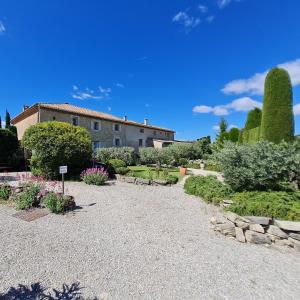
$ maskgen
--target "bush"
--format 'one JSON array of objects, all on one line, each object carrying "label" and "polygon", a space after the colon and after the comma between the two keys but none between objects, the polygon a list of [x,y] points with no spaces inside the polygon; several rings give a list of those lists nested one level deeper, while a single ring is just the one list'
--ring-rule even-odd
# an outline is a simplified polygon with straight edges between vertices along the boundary
[{"label": "bush", "polygon": [[81,173],[81,179],[87,184],[91,185],[95,185],[99,186],[104,185],[108,178],[108,173],[103,169],[105,168],[90,168],[88,169],[87,169]]},{"label": "bush", "polygon": [[9,198],[11,191],[11,187],[7,184],[2,184],[4,185],[0,185],[0,200],[5,200],[6,202]]},{"label": "bush", "polygon": [[265,81],[265,85],[261,127],[261,139],[276,143],[279,143],[284,140],[288,142],[294,139],[294,126],[293,103],[293,97],[291,80],[287,71],[276,67],[271,70],[268,74]]},{"label": "bush", "polygon": [[252,109],[254,110],[249,111],[245,125],[245,130],[249,130],[261,126],[261,121],[262,113],[261,109],[257,108]]},{"label": "bush", "polygon": [[110,175],[118,174],[117,173],[117,169],[121,168],[125,168],[126,167],[126,163],[123,161],[119,159],[110,159],[107,164],[108,171]]},{"label": "bush", "polygon": [[238,214],[242,216],[253,215],[258,216],[262,216],[286,220],[296,221],[300,221],[300,191],[292,193],[282,192],[248,192],[238,193],[231,199],[235,202],[229,207],[229,210]]},{"label": "bush", "polygon": [[10,164],[14,155],[16,154],[19,147],[19,145],[17,137],[8,129],[0,129],[0,162]]},{"label": "bush", "polygon": [[176,184],[178,181],[178,177],[177,177],[174,175],[168,175],[166,178],[167,183],[170,184]]},{"label": "bush", "polygon": [[68,165],[68,172],[67,176],[72,177],[78,177],[81,171],[90,164],[92,157],[92,153],[91,138],[86,129],[63,122],[52,121],[50,122],[43,122],[32,126],[25,131],[22,142],[23,146],[27,149],[32,151],[31,166],[32,170],[35,175],[42,175],[46,178],[53,179],[59,177],[59,166],[64,165]]},{"label": "bush", "polygon": [[125,162],[125,166],[136,164],[135,163],[136,156],[134,148],[130,147],[112,147],[110,148],[99,148],[97,151],[96,155],[96,159],[100,162],[106,164],[108,164],[109,160],[116,159],[121,160]]},{"label": "bush", "polygon": [[53,192],[51,192],[45,196],[44,201],[43,201],[46,207],[53,213],[58,214],[63,213],[75,207],[75,203],[72,197],[70,196],[66,196],[61,194],[57,194]]},{"label": "bush", "polygon": [[282,143],[278,145],[264,141],[261,141],[255,144],[238,146],[232,143],[225,143],[224,148],[217,154],[217,158],[225,179],[225,182],[229,184],[234,191],[239,191],[269,190],[267,189],[275,190],[279,189],[281,182],[287,182],[292,179],[299,182],[300,174],[300,141],[290,144],[286,143]]},{"label": "bush", "polygon": [[146,148],[140,148],[139,151],[141,164],[147,165],[151,164],[155,164],[160,165],[165,164],[169,165],[170,164],[172,160],[171,153],[169,150],[170,147],[159,149],[150,147]]},{"label": "bush", "polygon": [[228,133],[228,140],[230,140],[232,142],[236,143],[238,142],[240,130],[239,129],[234,127],[233,129],[232,127]]},{"label": "bush", "polygon": [[227,198],[232,195],[232,190],[226,185],[220,182],[216,177],[212,176],[206,176],[208,177],[200,176],[190,176],[186,181],[184,187],[185,192],[192,195],[198,196],[202,198],[207,202],[211,202],[215,204],[219,204],[223,200]]},{"label": "bush", "polygon": [[130,169],[126,167],[119,167],[115,169],[115,172],[116,174],[125,175],[130,172]]},{"label": "bush", "polygon": [[180,158],[179,161],[179,165],[182,167],[187,167],[188,165],[188,160],[185,158]]},{"label": "bush", "polygon": [[30,184],[30,185],[26,187],[25,191],[19,194],[16,199],[16,205],[17,209],[24,210],[25,210],[29,209],[33,207],[37,207],[39,204],[37,197],[40,192],[41,189],[39,185],[37,184]]}]

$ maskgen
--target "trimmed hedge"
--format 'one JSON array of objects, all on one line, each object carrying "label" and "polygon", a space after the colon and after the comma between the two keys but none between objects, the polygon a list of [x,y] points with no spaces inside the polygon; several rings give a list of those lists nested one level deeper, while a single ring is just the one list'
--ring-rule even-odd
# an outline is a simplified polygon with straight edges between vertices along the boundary
[{"label": "trimmed hedge", "polygon": [[256,108],[248,112],[246,123],[245,126],[245,130],[249,130],[260,126],[261,125],[261,121],[262,113],[261,109],[257,108]]},{"label": "trimmed hedge", "polygon": [[261,128],[261,138],[270,142],[279,143],[283,140],[288,142],[292,140],[294,136],[294,126],[293,103],[293,97],[291,80],[287,71],[280,68],[273,68],[268,74],[265,81],[265,87],[263,105]]},{"label": "trimmed hedge", "polygon": [[226,185],[220,182],[216,177],[212,176],[206,176],[208,177],[200,176],[190,176],[186,181],[184,187],[185,193],[197,196],[203,198],[206,202],[210,202],[215,204],[219,204],[223,200],[227,198],[232,195],[232,190]]},{"label": "trimmed hedge", "polygon": [[59,178],[59,166],[64,165],[68,165],[68,177],[78,177],[81,171],[91,163],[92,157],[92,151],[91,138],[86,129],[63,122],[52,121],[50,122],[43,122],[32,126],[25,131],[22,142],[23,146],[27,149],[32,151],[33,154],[31,160],[31,169],[34,175],[40,175],[51,179]]},{"label": "trimmed hedge", "polygon": [[235,194],[232,199],[234,203],[227,209],[242,216],[253,215],[258,216],[262,216],[286,220],[296,221],[300,221],[300,192],[286,193],[288,192],[244,192]]},{"label": "trimmed hedge", "polygon": [[19,143],[17,138],[15,134],[8,129],[0,129],[0,162],[5,163],[11,163],[12,157],[16,154],[19,147]]}]

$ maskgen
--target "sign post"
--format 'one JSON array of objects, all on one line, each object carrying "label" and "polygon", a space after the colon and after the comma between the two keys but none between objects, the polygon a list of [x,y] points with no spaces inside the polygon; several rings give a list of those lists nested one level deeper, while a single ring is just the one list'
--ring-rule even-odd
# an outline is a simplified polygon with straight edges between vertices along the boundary
[{"label": "sign post", "polygon": [[63,196],[64,194],[64,174],[66,174],[68,170],[68,167],[66,166],[60,166],[59,169],[59,173],[62,174],[62,186]]}]

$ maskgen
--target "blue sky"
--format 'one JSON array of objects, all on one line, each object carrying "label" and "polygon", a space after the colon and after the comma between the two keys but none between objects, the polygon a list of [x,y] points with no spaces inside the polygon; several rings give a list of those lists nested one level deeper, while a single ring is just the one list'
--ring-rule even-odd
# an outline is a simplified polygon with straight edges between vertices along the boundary
[{"label": "blue sky", "polygon": [[[20,112],[24,103],[30,105],[36,102],[65,102],[121,116],[127,115],[131,120],[142,121],[147,116],[151,123],[177,130],[177,139],[192,139],[207,135],[215,136],[215,130],[221,116],[225,117],[231,126],[243,127],[248,110],[261,104],[264,73],[273,66],[280,65],[288,69],[291,74],[294,87],[294,104],[300,104],[300,2],[296,0],[231,0],[169,1],[143,0],[111,1],[89,0],[29,0],[25,1],[11,0],[0,0],[0,55],[1,59],[0,110],[3,120],[6,107],[13,116]],[[300,105],[295,107],[296,133],[300,133]]]}]

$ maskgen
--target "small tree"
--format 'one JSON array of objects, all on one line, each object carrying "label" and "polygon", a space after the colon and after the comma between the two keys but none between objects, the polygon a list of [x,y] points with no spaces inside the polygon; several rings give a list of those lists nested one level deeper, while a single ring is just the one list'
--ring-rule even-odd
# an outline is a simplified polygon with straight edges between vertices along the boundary
[{"label": "small tree", "polygon": [[32,126],[25,131],[22,142],[23,146],[27,149],[32,151],[33,154],[31,160],[31,169],[35,175],[41,175],[51,179],[58,177],[59,166],[64,165],[68,165],[68,176],[74,177],[78,177],[83,169],[89,166],[92,159],[92,153],[91,138],[86,129],[63,122],[52,121],[50,122],[43,122]]},{"label": "small tree", "polygon": [[245,126],[245,130],[249,130],[260,126],[261,125],[261,121],[262,113],[261,109],[257,108],[253,109],[254,110],[249,111],[246,122]]},{"label": "small tree", "polygon": [[9,112],[6,110],[5,123],[5,128],[9,129],[7,128],[9,128],[11,124],[11,120]]},{"label": "small tree", "polygon": [[11,163],[11,162],[13,155],[17,152],[19,145],[17,137],[9,130],[7,129],[0,129],[0,162],[5,163]]},{"label": "small tree", "polygon": [[237,128],[232,128],[228,133],[228,140],[231,141],[235,143],[237,143],[239,139],[240,130]]},{"label": "small tree", "polygon": [[222,117],[219,123],[219,134],[217,136],[217,140],[216,138],[217,142],[218,142],[222,144],[224,141],[228,139],[228,134],[227,130],[228,126],[228,122],[223,118]]},{"label": "small tree", "polygon": [[262,115],[261,130],[260,137],[264,140],[276,143],[280,143],[282,140],[287,141],[291,141],[294,136],[294,126],[293,103],[293,98],[292,87],[290,77],[286,70],[279,68],[273,68],[268,74],[265,81],[265,88]]}]

